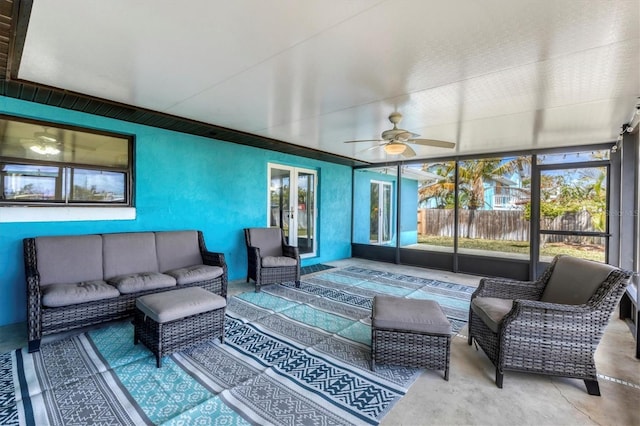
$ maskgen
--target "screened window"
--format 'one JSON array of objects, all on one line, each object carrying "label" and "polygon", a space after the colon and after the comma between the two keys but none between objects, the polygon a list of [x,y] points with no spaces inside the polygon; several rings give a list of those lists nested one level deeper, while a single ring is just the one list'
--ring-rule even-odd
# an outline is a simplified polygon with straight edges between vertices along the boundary
[{"label": "screened window", "polygon": [[4,204],[97,205],[113,205],[128,206],[132,205],[131,194],[132,164],[131,158],[133,138],[129,136],[106,133],[96,133],[86,129],[61,127],[53,124],[22,120],[6,116],[0,116],[0,185],[2,192],[0,203]]},{"label": "screened window", "polygon": [[512,258],[528,259],[530,246],[530,229],[529,214],[531,194],[531,156],[518,156],[516,157],[499,157],[463,160],[458,163],[458,252],[469,254],[492,254],[489,252],[499,252]]},{"label": "screened window", "polygon": [[416,236],[412,239],[404,237],[402,247],[424,249],[438,251],[453,252],[455,223],[454,218],[455,196],[455,161],[437,161],[402,166],[402,186],[407,190],[403,192],[403,222],[401,226],[406,229],[407,215],[417,211],[416,224]]}]

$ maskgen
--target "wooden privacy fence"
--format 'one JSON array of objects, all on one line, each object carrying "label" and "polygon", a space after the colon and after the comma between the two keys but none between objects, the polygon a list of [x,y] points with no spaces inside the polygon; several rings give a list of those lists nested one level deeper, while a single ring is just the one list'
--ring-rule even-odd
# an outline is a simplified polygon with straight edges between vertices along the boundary
[{"label": "wooden privacy fence", "polygon": [[[459,221],[460,225],[459,236],[463,238],[502,240],[521,241],[529,241],[530,222],[524,218],[524,212],[515,210],[459,210]],[[418,235],[453,237],[454,233],[454,209],[419,209],[417,218],[418,222]],[[585,211],[574,213],[568,213],[553,219],[543,217],[540,228],[550,230],[585,231],[595,231],[592,225],[591,215]],[[544,235],[544,242],[561,242],[566,240],[568,236],[556,235]]]}]

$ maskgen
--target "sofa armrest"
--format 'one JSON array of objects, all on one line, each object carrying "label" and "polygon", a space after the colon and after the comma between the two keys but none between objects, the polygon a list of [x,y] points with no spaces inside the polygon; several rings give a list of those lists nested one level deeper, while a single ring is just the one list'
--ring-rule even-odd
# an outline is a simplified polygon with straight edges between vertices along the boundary
[{"label": "sofa armrest", "polygon": [[201,253],[202,255],[204,265],[217,266],[221,267],[226,270],[227,266],[224,254],[223,253],[206,251]]},{"label": "sofa armrest", "polygon": [[29,349],[30,352],[39,348],[39,342],[42,337],[42,294],[40,284],[40,276],[37,270],[37,258],[35,238],[26,238],[23,240],[24,258],[27,298],[27,322]]}]

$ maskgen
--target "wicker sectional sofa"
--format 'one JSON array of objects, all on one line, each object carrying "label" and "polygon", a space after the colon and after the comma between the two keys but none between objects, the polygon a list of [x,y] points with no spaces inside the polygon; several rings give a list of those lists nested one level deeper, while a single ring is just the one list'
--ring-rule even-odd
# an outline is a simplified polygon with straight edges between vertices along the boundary
[{"label": "wicker sectional sofa", "polygon": [[207,251],[201,230],[183,231],[141,232],[27,238],[23,239],[27,297],[28,350],[32,352],[39,350],[41,338],[47,335],[132,316],[135,309],[135,299],[141,295],[187,287],[198,286],[226,298],[227,289],[227,269],[224,254]]}]

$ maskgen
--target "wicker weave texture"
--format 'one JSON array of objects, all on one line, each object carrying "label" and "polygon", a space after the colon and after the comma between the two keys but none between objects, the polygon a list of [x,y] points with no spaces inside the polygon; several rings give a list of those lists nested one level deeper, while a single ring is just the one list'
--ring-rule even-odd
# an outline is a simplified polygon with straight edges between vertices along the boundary
[{"label": "wicker weave texture", "polygon": [[445,377],[447,380],[450,361],[450,353],[451,335],[440,335],[410,332],[399,330],[378,329],[374,328],[372,332],[372,365],[385,364],[441,370],[445,371]]},{"label": "wicker weave texture", "polygon": [[42,307],[42,295],[37,267],[37,252],[34,238],[27,238],[23,240],[24,257],[27,289],[27,318],[29,349],[30,352],[38,350],[40,341],[43,336],[133,316],[135,309],[135,298],[147,294],[173,290],[180,288],[198,286],[213,293],[226,298],[228,281],[226,264],[224,254],[207,251],[202,232],[198,231],[199,244],[204,264],[222,267],[224,271],[222,275],[211,280],[202,281],[176,287],[164,288],[130,294],[122,294],[118,297],[54,308]]},{"label": "wicker weave texture", "polygon": [[469,345],[474,339],[483,350],[496,368],[496,382],[501,387],[503,371],[517,371],[583,379],[589,388],[591,381],[597,393],[597,374],[594,359],[595,352],[611,314],[625,290],[630,273],[617,269],[613,271],[585,305],[562,305],[538,301],[550,277],[559,257],[556,257],[540,279],[534,282],[501,281],[497,280],[482,280],[480,286],[472,296],[472,300],[479,296],[514,299],[512,310],[504,317],[498,333],[493,332],[470,308],[469,323]]},{"label": "wicker weave texture", "polygon": [[255,280],[256,291],[260,291],[260,287],[269,284],[287,282],[294,282],[299,285],[300,277],[300,262],[299,251],[297,247],[290,246],[285,243],[283,233],[281,237],[282,242],[283,256],[289,257],[297,260],[296,266],[287,266],[263,268],[261,265],[260,249],[251,245],[249,229],[247,227],[244,232],[247,249],[248,266],[247,273],[247,282],[251,279]]},{"label": "wicker weave texture", "polygon": [[136,309],[134,319],[134,344],[141,342],[155,354],[157,367],[161,367],[163,357],[170,354],[184,350],[197,345],[205,341],[220,338],[220,342],[224,343],[224,327],[225,307],[164,323],[158,323],[146,316],[141,311]]}]

